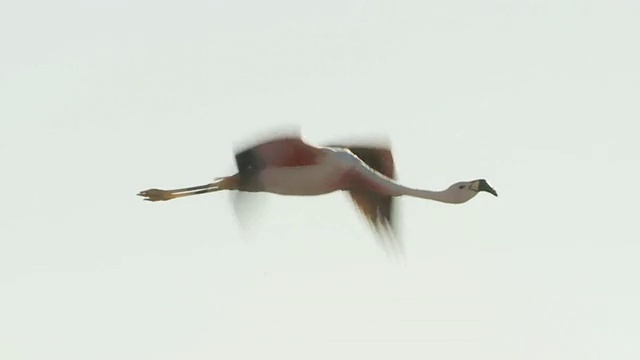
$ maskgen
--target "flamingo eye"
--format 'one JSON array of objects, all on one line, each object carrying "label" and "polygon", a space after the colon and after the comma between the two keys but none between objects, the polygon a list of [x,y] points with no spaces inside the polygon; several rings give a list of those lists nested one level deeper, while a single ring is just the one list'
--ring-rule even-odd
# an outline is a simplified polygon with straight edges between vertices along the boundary
[{"label": "flamingo eye", "polygon": [[464,189],[465,187],[465,185],[459,185],[458,188],[460,189]]}]

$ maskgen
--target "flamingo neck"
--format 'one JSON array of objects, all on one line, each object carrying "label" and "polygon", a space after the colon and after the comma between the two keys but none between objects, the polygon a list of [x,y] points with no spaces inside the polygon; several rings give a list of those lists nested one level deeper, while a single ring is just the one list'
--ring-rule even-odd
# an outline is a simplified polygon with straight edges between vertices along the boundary
[{"label": "flamingo neck", "polygon": [[369,179],[373,181],[381,190],[392,196],[407,196],[441,202],[441,203],[456,204],[464,202],[452,192],[448,190],[435,191],[423,189],[418,189],[405,186],[390,179],[387,179],[381,176],[371,176]]},{"label": "flamingo neck", "polygon": [[403,187],[402,191],[402,195],[431,200],[446,203],[453,204],[460,202],[452,196],[452,193],[445,190],[441,191],[434,191],[428,190]]},{"label": "flamingo neck", "polygon": [[448,190],[436,191],[412,188],[402,185],[372,169],[361,160],[354,156],[346,159],[355,162],[355,173],[359,175],[366,182],[391,196],[408,196],[436,201],[444,203],[454,204],[458,204],[465,201],[458,197],[452,192]]}]

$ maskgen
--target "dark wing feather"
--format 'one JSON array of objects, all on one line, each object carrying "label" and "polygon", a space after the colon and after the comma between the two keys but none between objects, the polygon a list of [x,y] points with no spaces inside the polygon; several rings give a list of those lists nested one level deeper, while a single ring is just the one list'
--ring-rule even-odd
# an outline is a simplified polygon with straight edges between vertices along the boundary
[{"label": "dark wing feather", "polygon": [[[382,229],[394,232],[393,198],[370,191],[358,189],[349,191],[350,197],[367,220],[376,230],[380,234]],[[392,179],[396,179],[396,174],[394,160],[390,148],[381,146],[377,147],[357,145],[329,145],[329,147],[344,148],[349,150],[369,166],[380,173]]]},{"label": "dark wing feather", "polygon": [[253,173],[258,172],[267,167],[281,167],[302,166],[314,164],[317,156],[322,152],[318,149],[305,143],[300,137],[294,136],[283,136],[274,138],[236,152],[235,158],[238,169],[240,173]]}]

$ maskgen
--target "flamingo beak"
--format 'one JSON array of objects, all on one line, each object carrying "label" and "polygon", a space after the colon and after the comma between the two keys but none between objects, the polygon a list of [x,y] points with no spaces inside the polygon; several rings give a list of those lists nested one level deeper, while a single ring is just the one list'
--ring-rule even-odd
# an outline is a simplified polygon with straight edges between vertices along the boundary
[{"label": "flamingo beak", "polygon": [[496,190],[491,187],[484,179],[480,179],[475,182],[473,187],[476,191],[480,192],[484,191],[489,193],[496,197],[498,196]]}]

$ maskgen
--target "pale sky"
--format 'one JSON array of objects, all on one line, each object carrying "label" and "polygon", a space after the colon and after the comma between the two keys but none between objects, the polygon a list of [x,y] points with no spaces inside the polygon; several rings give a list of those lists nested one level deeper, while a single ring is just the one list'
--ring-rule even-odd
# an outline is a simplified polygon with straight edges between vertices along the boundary
[{"label": "pale sky", "polygon": [[[636,227],[640,149],[637,139],[640,91],[640,1],[562,1],[372,1],[186,1],[169,4],[155,1],[61,1],[4,1],[0,7],[0,187],[0,359],[19,360],[360,359],[640,359],[639,232]],[[467,204],[454,206],[405,197],[398,200],[399,229],[407,250],[402,261],[387,256],[345,193],[305,198],[261,195],[256,220],[248,229],[239,225],[228,194],[218,193],[161,203],[147,203],[134,195],[145,188],[194,186],[234,172],[233,147],[273,129],[297,124],[310,143],[323,143],[358,137],[388,137],[394,150],[399,180],[406,185],[436,190],[460,180],[486,178],[501,196],[479,195]]]}]

